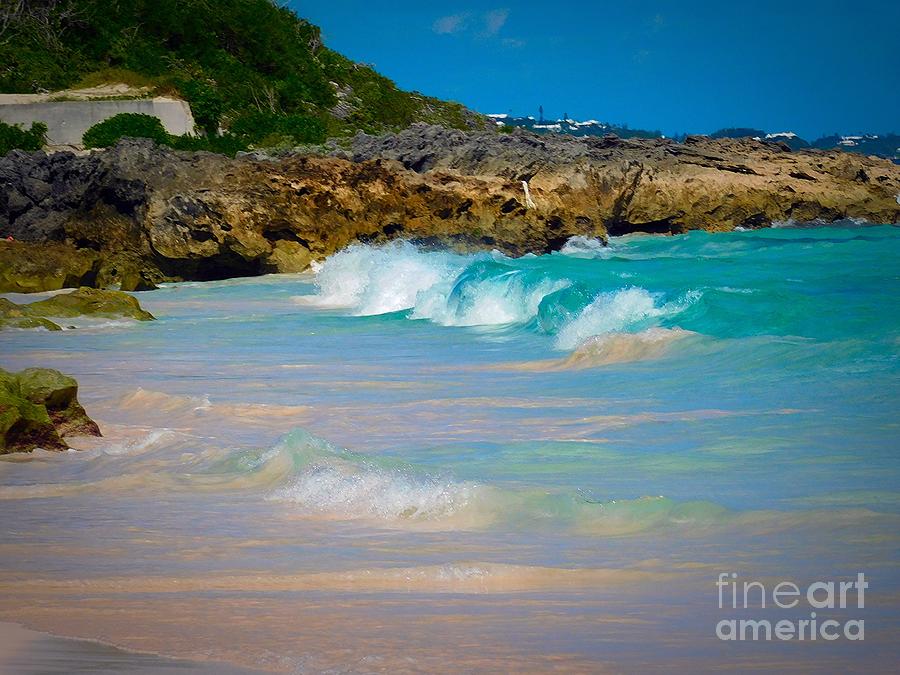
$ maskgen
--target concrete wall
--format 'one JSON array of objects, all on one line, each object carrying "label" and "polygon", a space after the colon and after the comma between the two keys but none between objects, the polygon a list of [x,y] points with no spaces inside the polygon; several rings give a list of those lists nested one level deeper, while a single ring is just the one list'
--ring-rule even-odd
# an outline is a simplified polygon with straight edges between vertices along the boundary
[{"label": "concrete wall", "polygon": [[194,122],[189,105],[184,101],[162,97],[149,99],[117,100],[55,101],[30,102],[14,95],[0,96],[0,120],[8,124],[22,124],[27,128],[36,120],[48,125],[48,146],[81,146],[83,134],[93,125],[120,113],[138,113],[151,115],[159,118],[167,132],[174,135],[181,135],[194,132]]}]

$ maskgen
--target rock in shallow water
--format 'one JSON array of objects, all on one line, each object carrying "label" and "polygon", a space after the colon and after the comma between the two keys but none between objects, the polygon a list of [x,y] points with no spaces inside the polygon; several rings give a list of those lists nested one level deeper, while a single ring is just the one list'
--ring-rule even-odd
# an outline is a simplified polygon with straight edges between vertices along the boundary
[{"label": "rock in shallow water", "polygon": [[0,368],[0,454],[15,452],[29,452],[37,448],[48,450],[63,450],[68,447],[62,438],[68,435],[82,435],[101,436],[97,423],[89,418],[77,399],[78,384],[74,379],[52,369],[30,368],[14,374]]},{"label": "rock in shallow water", "polygon": [[31,316],[54,318],[68,318],[80,316],[95,316],[109,318],[130,318],[141,321],[153,320],[154,316],[141,308],[139,302],[132,296],[120,291],[81,288],[70,293],[61,294],[24,306]]},{"label": "rock in shallow water", "polygon": [[28,313],[28,305],[18,305],[4,298],[0,298],[0,331],[7,328],[30,329],[42,328],[51,331],[57,331],[62,330],[60,326],[44,318],[32,316]]},{"label": "rock in shallow water", "polygon": [[0,297],[0,330],[7,328],[42,328],[53,331],[61,330],[60,326],[50,319],[79,317],[128,318],[143,321],[155,320],[152,314],[142,309],[136,299],[125,292],[87,288],[81,288],[73,292],[57,295],[34,303],[19,305]]}]

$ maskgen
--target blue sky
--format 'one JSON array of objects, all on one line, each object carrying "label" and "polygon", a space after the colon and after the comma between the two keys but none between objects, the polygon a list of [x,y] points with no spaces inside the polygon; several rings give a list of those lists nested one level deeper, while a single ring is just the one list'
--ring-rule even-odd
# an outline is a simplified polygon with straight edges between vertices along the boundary
[{"label": "blue sky", "polygon": [[709,132],[725,126],[753,126],[771,132],[793,130],[810,139],[827,133],[900,131],[900,0],[882,1],[790,0],[755,2],[643,1],[443,2],[336,0],[293,0],[291,8],[321,27],[326,44],[355,60],[371,64],[404,88],[458,101],[483,113],[536,114],[540,104],[548,117],[596,118],[665,132]]}]

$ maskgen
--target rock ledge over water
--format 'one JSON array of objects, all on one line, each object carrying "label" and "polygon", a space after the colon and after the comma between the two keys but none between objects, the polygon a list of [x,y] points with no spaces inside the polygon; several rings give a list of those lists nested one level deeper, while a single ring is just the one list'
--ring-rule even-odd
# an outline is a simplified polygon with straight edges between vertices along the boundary
[{"label": "rock ledge over water", "polygon": [[875,223],[900,223],[900,168],[886,160],[837,151],[792,151],[783,144],[761,141],[689,137],[682,145],[666,139],[579,138],[527,133],[464,132],[416,124],[403,132],[376,137],[359,134],[346,149],[333,146],[271,156],[258,152],[232,159],[215,154],[178,152],[138,140],[124,140],[112,149],[87,155],[12,152],[0,161],[0,236],[16,240],[0,244],[0,291],[31,291],[83,285],[141,291],[165,280],[206,280],[300,270],[354,242],[380,242],[395,238],[464,250],[497,249],[512,255],[553,251],[574,235],[601,238],[634,232],[673,234],[695,229],[712,230],[764,227],[778,221],[862,219]]}]

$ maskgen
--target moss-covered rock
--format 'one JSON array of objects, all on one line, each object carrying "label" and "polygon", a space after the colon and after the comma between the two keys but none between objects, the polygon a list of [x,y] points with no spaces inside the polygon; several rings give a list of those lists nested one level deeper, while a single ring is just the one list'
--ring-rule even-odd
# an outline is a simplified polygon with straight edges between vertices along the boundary
[{"label": "moss-covered rock", "polygon": [[17,378],[21,396],[33,404],[44,406],[59,435],[63,436],[76,434],[83,435],[101,435],[98,426],[88,416],[77,400],[78,385],[76,380],[53,369],[29,368],[18,373]]},{"label": "moss-covered rock", "polygon": [[153,290],[157,288],[152,278],[153,275],[145,270],[139,257],[133,253],[121,252],[104,259],[100,266],[94,285],[98,288],[109,288],[114,287],[126,292]]},{"label": "moss-covered rock", "polygon": [[14,396],[7,391],[0,391],[0,454],[15,452],[29,452],[36,448],[51,450],[63,450],[67,447],[59,435],[46,409]]},{"label": "moss-covered rock", "polygon": [[0,240],[0,292],[32,293],[87,286],[101,288],[115,288],[126,292],[152,290],[157,287],[153,281],[161,281],[159,271],[146,265],[139,255],[133,252],[124,251],[99,253],[90,249],[80,249],[67,244],[55,243],[12,242]]},{"label": "moss-covered rock", "polygon": [[29,452],[36,448],[51,450],[62,450],[68,448],[62,437],[68,435],[101,435],[98,426],[87,415],[77,400],[77,381],[53,369],[29,368],[17,374],[0,369],[0,454],[15,452]]},{"label": "moss-covered rock", "polygon": [[133,297],[124,292],[89,288],[81,288],[70,293],[56,295],[50,298],[22,306],[28,316],[51,318],[57,317],[66,318],[81,316],[95,316],[111,318],[130,318],[142,321],[154,320],[154,316],[141,308],[139,302]]},{"label": "moss-covered rock", "polygon": [[80,249],[67,245],[50,243],[38,245],[28,243],[0,241],[0,292],[33,293],[92,284],[100,258],[95,251]]},{"label": "moss-covered rock", "polygon": [[60,326],[45,318],[29,316],[27,312],[27,306],[20,306],[4,298],[0,298],[0,330],[11,328],[30,329],[41,328],[52,331],[57,331],[62,330]]},{"label": "moss-covered rock", "polygon": [[56,409],[66,406],[76,398],[78,386],[76,380],[53,369],[29,368],[18,373],[15,377],[18,384],[20,395],[35,404],[39,404]]},{"label": "moss-covered rock", "polygon": [[53,331],[58,331],[62,328],[50,318],[72,318],[82,316],[93,316],[107,318],[130,318],[142,321],[154,320],[153,315],[142,309],[136,299],[124,292],[86,288],[82,288],[70,293],[61,294],[33,303],[20,305],[0,297],[0,330],[11,328],[42,328]]}]

